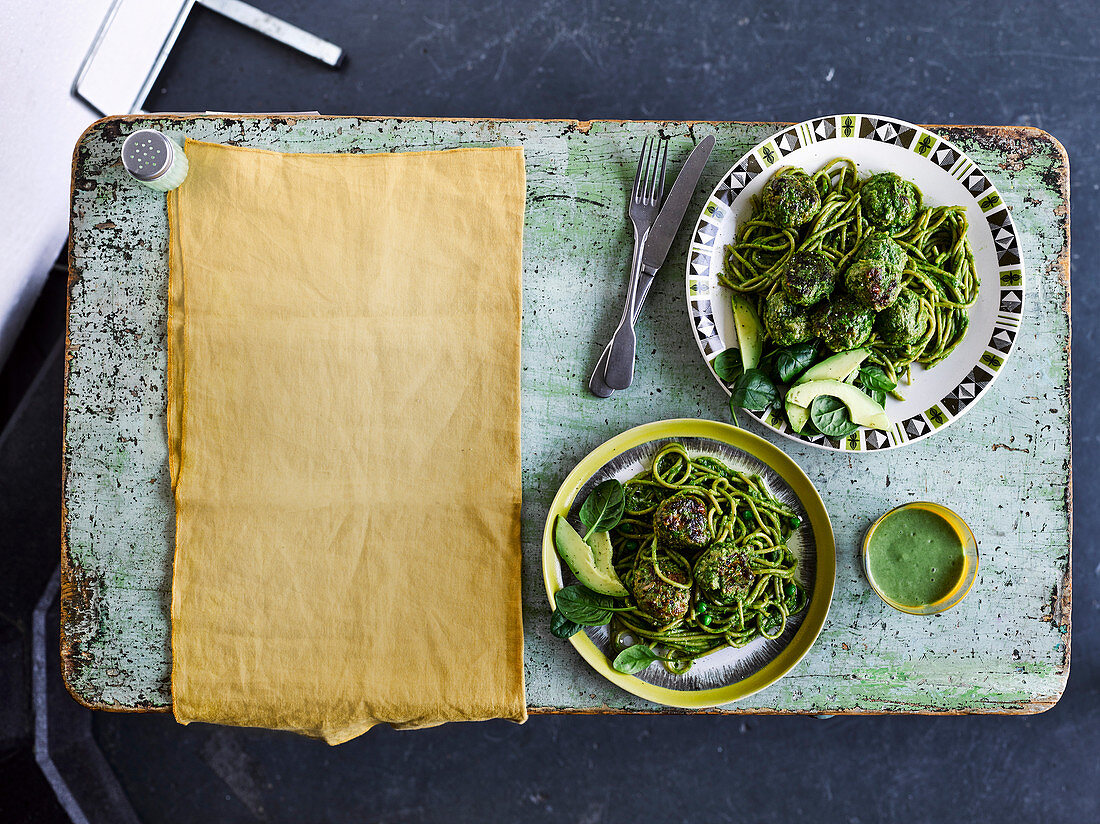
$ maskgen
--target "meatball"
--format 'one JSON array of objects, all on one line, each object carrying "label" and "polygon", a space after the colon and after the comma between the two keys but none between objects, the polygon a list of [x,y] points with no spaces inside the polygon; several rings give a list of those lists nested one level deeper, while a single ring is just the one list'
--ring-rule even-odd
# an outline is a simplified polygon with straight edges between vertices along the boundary
[{"label": "meatball", "polygon": [[830,259],[822,253],[811,251],[795,252],[788,261],[780,275],[780,280],[784,293],[793,303],[804,306],[810,306],[831,295],[835,287],[838,274]]},{"label": "meatball", "polygon": [[921,195],[916,186],[893,173],[883,173],[868,178],[863,184],[860,190],[860,199],[863,217],[880,229],[891,231],[905,227],[912,223],[921,207]]},{"label": "meatball", "polygon": [[897,298],[901,290],[902,282],[901,276],[893,272],[885,262],[875,259],[862,259],[854,262],[848,269],[845,276],[845,284],[850,294],[872,310],[879,311],[889,307]]},{"label": "meatball", "polygon": [[[633,572],[632,589],[638,608],[657,624],[663,626],[683,618],[688,611],[690,599],[690,589],[673,586],[662,579],[658,575],[652,558],[643,558]],[[667,578],[682,584],[690,583],[684,569],[668,557],[656,556],[662,574]]]},{"label": "meatball", "polygon": [[721,602],[727,602],[747,595],[754,578],[747,555],[730,542],[713,545],[699,558],[694,567],[694,578],[696,585],[710,597]]},{"label": "meatball", "polygon": [[820,195],[810,176],[803,170],[793,167],[785,167],[778,170],[765,185],[761,193],[761,204],[767,216],[783,228],[796,229],[814,218],[820,209],[821,203]]},{"label": "meatball", "polygon": [[908,263],[908,253],[889,234],[882,232],[875,232],[870,234],[863,240],[854,257],[856,259],[876,259],[884,261],[890,268],[895,270],[900,274]]},{"label": "meatball", "polygon": [[800,306],[790,300],[783,291],[777,291],[767,299],[764,310],[763,320],[769,336],[780,347],[808,341],[815,335],[807,307]]},{"label": "meatball", "polygon": [[816,332],[830,349],[836,352],[852,349],[860,346],[867,341],[871,334],[875,314],[861,302],[846,294],[834,296],[828,303],[822,305],[815,315]]},{"label": "meatball", "polygon": [[886,234],[878,233],[869,236],[861,245],[854,260],[845,273],[845,284],[849,293],[875,311],[880,311],[892,305],[901,291],[903,271],[909,257],[904,249]]},{"label": "meatball", "polygon": [[677,494],[661,502],[654,512],[653,521],[655,533],[662,548],[691,552],[704,548],[712,538],[710,527],[707,516],[707,507],[700,498],[689,494]]},{"label": "meatball", "polygon": [[918,342],[927,329],[928,321],[919,298],[913,291],[903,291],[893,305],[878,314],[875,320],[874,328],[884,343],[895,346],[905,346]]}]

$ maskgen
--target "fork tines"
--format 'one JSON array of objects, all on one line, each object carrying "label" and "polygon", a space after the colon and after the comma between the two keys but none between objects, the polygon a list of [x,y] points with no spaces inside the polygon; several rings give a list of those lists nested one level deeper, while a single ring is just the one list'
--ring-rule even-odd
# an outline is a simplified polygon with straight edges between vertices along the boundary
[{"label": "fork tines", "polygon": [[663,197],[669,138],[659,135],[647,135],[644,141],[642,151],[642,160],[638,165],[631,196],[631,201],[648,206],[659,205]]}]

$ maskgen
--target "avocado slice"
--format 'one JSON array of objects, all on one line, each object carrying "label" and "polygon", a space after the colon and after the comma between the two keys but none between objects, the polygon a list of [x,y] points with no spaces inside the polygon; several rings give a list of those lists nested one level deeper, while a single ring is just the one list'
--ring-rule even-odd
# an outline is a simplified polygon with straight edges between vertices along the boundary
[{"label": "avocado slice", "polygon": [[568,522],[565,518],[558,516],[554,531],[554,540],[557,551],[582,584],[595,592],[616,597],[625,597],[629,594],[616,574],[611,563],[611,548],[610,539],[607,533],[597,533],[593,536],[596,547],[590,546]]},{"label": "avocado slice", "polygon": [[[845,381],[862,363],[870,355],[870,349],[860,348],[837,353],[809,368],[796,380],[796,385],[817,380],[830,380]],[[799,433],[803,431],[810,417],[809,406],[801,406],[787,401],[786,412],[792,431]]]},{"label": "avocado slice", "polygon": [[850,419],[856,424],[886,431],[890,429],[891,423],[882,406],[856,387],[836,379],[822,379],[796,385],[790,389],[786,399],[787,403],[808,408],[814,399],[821,395],[836,397],[848,408]]},{"label": "avocado slice", "polygon": [[866,348],[859,348],[838,353],[808,368],[795,384],[800,384],[820,380],[830,380],[843,381],[855,371],[870,354],[870,350]]},{"label": "avocado slice", "polygon": [[613,550],[609,532],[597,532],[592,534],[587,542],[591,549],[596,569],[612,581],[620,581],[615,571],[612,558]]},{"label": "avocado slice", "polygon": [[735,293],[732,297],[732,305],[739,348],[741,355],[743,367],[746,371],[750,369],[755,369],[759,364],[761,357],[764,339],[763,325],[759,316],[750,301],[741,295]]},{"label": "avocado slice", "polygon": [[787,402],[785,408],[788,420],[792,431],[796,433],[802,433],[810,417],[810,413],[808,408]]}]

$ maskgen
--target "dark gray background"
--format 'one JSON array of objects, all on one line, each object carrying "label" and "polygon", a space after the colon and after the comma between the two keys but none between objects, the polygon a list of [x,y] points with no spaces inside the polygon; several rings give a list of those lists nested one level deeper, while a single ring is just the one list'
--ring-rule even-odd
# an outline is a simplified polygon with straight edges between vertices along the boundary
[{"label": "dark gray background", "polygon": [[[259,0],[264,9],[343,45],[350,59],[335,73],[204,10],[197,8],[148,102],[149,110],[289,111],[380,115],[786,120],[844,111],[882,112],[920,123],[1029,124],[1048,130],[1068,148],[1072,169],[1074,366],[1076,496],[1072,678],[1060,705],[1038,717],[883,718],[535,717],[523,726],[494,722],[401,733],[381,728],[337,749],[285,734],[194,725],[182,729],[167,716],[94,713],[93,732],[138,814],[147,822],[542,821],[790,821],[805,815],[819,821],[1096,821],[1100,815],[1097,561],[1093,544],[1098,489],[1094,339],[1100,287],[1094,280],[1097,217],[1100,14],[1096,3],[769,3],[369,2],[311,3]],[[27,642],[29,613],[56,563],[58,549],[61,362],[57,348],[64,317],[63,272],[54,275],[0,381],[0,579],[0,790],[0,821],[64,821],[31,756]]]}]

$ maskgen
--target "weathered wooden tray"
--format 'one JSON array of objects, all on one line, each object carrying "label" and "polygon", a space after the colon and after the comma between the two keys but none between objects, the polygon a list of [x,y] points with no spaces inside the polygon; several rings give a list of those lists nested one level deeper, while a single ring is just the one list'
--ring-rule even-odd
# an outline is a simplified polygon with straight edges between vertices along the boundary
[{"label": "weathered wooden tray", "polygon": [[[371,152],[504,144],[525,146],[528,180],[524,284],[523,363],[524,587],[527,691],[532,711],[661,711],[599,679],[566,642],[553,638],[539,572],[541,527],[547,506],[569,469],[596,444],[635,424],[670,417],[728,418],[727,399],[710,378],[692,339],[683,300],[687,230],[673,248],[638,328],[640,364],[634,387],[604,402],[587,395],[586,378],[617,318],[632,241],[624,211],[642,134],[658,129],[672,137],[671,158],[678,166],[698,138],[712,132],[719,140],[685,225],[701,208],[710,189],[735,159],[779,125],[769,123],[445,120],[236,116],[109,118],[92,125],[77,145],[73,171],[64,451],[62,649],[64,678],[75,697],[92,708],[154,711],[170,707],[169,607],[173,529],[165,434],[167,223],[163,196],[131,182],[118,160],[122,141],[134,128],[155,127],[175,136],[288,151]],[[1046,133],[1031,128],[935,127],[985,169],[1012,210],[1028,275],[1025,321],[1006,371],[977,408],[947,431],[905,449],[878,455],[833,455],[785,440],[779,445],[803,467],[825,498],[837,536],[838,572],[832,611],[814,650],[780,683],[718,712],[861,713],[1040,712],[1059,700],[1069,672],[1071,491],[1068,161],[1061,146]],[[968,520],[981,544],[981,570],[971,593],[958,609],[924,619],[892,612],[872,592],[859,571],[858,540],[868,523],[888,508],[911,499],[942,500]]]}]

